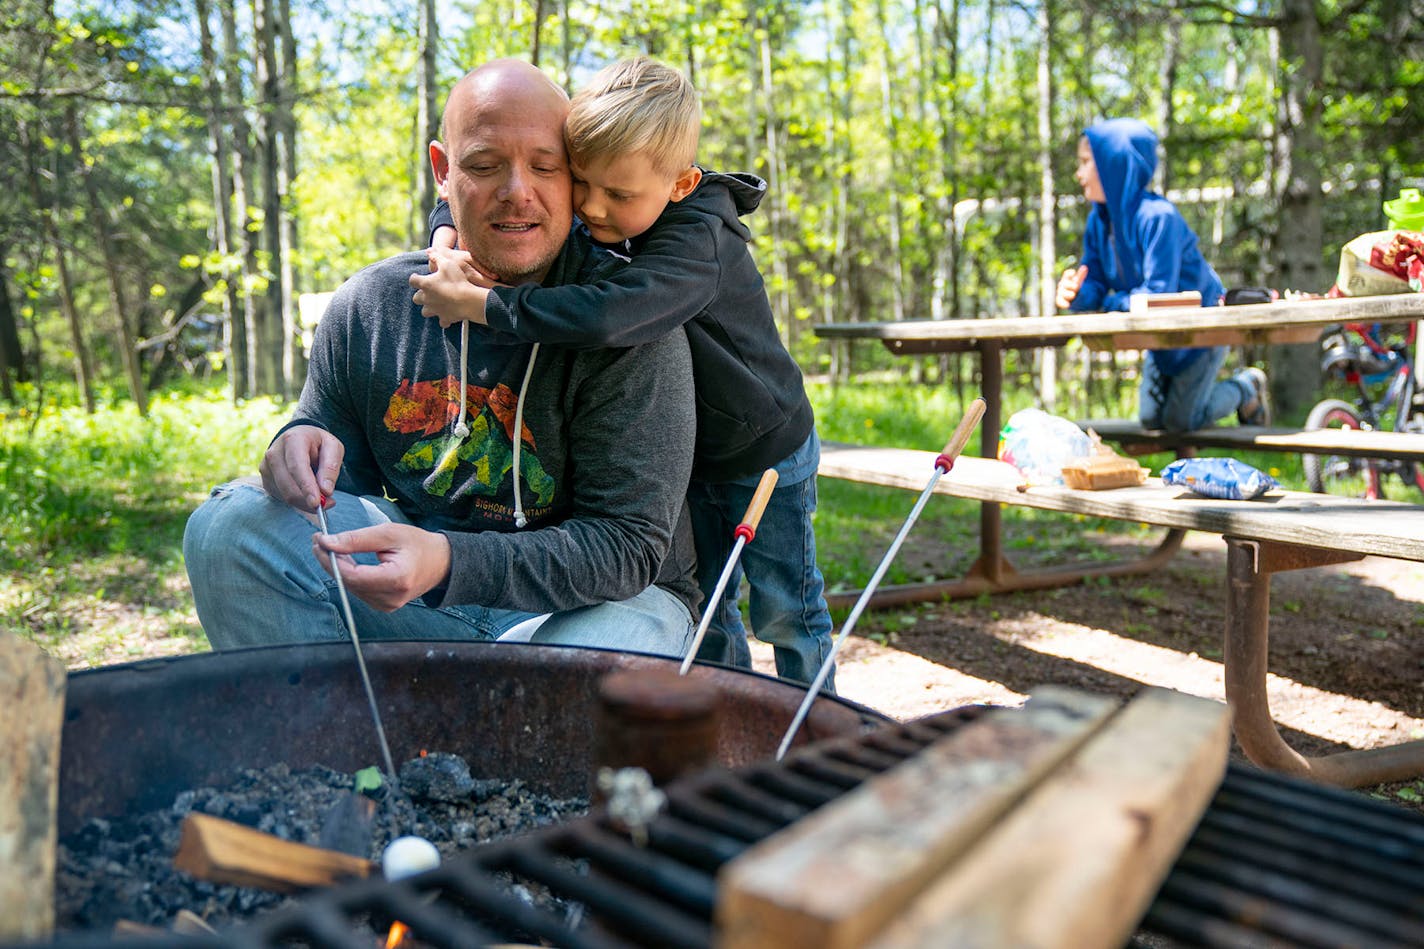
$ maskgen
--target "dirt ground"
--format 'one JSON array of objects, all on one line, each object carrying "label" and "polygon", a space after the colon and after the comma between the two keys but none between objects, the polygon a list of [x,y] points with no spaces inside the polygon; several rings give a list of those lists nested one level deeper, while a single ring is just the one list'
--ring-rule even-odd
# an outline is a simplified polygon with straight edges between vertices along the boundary
[{"label": "dirt ground", "polygon": [[[1170,566],[1149,576],[865,614],[841,650],[837,672],[838,694],[904,720],[970,703],[1019,705],[1036,685],[1053,683],[1126,698],[1149,684],[1224,701],[1221,655],[1225,610],[1225,546],[1219,536],[1192,533]],[[1306,755],[1389,745],[1424,733],[1424,565],[1369,557],[1353,564],[1276,574],[1272,584],[1269,699],[1273,715],[1287,741]],[[1424,796],[1424,782],[1379,788],[1376,792],[1412,806]],[[773,672],[770,648],[757,644],[753,654],[758,670]]]}]

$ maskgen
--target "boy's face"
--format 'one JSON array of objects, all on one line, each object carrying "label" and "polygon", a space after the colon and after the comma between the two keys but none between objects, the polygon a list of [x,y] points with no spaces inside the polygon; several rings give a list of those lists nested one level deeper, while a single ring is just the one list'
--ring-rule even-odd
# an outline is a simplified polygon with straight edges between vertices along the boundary
[{"label": "boy's face", "polygon": [[1106,203],[1106,196],[1097,171],[1090,143],[1085,135],[1079,139],[1077,149],[1077,167],[1073,176],[1082,189],[1085,197],[1088,201],[1096,203]]},{"label": "boy's face", "polygon": [[694,189],[701,176],[700,170],[693,167],[671,178],[657,172],[646,154],[632,153],[614,157],[594,159],[583,164],[572,162],[574,210],[588,227],[594,239],[602,243],[614,244],[639,235],[652,226],[669,202],[679,201]]}]

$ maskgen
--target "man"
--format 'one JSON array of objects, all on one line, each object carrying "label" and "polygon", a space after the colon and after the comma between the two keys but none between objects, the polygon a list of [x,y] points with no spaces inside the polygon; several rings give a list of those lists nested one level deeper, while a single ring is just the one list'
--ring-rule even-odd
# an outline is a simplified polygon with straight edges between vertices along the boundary
[{"label": "man", "polygon": [[[220,486],[189,520],[183,547],[200,619],[214,648],[345,637],[332,569],[342,570],[360,635],[367,638],[492,639],[540,614],[552,614],[533,639],[681,655],[691,635],[696,594],[690,536],[683,512],[695,431],[690,361],[683,333],[641,347],[573,352],[534,346],[480,327],[444,329],[410,301],[409,276],[428,267],[425,253],[410,253],[382,261],[356,275],[337,292],[315,335],[308,376],[294,417],[272,442],[261,464],[261,487],[248,481]],[[429,149],[441,197],[450,202],[460,240],[479,267],[501,282],[554,285],[595,279],[611,258],[571,234],[571,182],[561,134],[568,101],[562,91],[530,64],[502,59],[467,74],[449,93],[440,141]],[[314,534],[315,510],[325,498],[332,535]]]}]

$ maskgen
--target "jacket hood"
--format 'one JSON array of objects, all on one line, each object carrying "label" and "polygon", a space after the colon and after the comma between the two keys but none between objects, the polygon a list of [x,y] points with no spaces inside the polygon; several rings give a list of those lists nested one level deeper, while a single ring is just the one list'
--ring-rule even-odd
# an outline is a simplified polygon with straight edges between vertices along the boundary
[{"label": "jacket hood", "polygon": [[[1106,216],[1108,222],[1130,222],[1145,197],[1157,164],[1157,137],[1149,126],[1137,119],[1110,119],[1092,125],[1083,133],[1089,143],[1097,171],[1106,199],[1105,204],[1094,204],[1090,214]],[[1124,244],[1118,250],[1135,256],[1139,249],[1133,246],[1129,228],[1119,226],[1112,229],[1115,241]]]},{"label": "jacket hood", "polygon": [[740,216],[754,212],[767,193],[767,182],[757,176],[745,173],[727,173],[704,170],[697,188],[679,204],[716,216],[745,242],[751,239],[751,232],[740,220]]}]

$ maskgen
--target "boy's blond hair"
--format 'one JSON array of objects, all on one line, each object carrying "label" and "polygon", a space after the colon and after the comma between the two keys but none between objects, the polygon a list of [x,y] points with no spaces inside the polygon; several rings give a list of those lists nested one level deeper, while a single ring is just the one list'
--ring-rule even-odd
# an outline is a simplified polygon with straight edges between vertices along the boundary
[{"label": "boy's blond hair", "polygon": [[590,159],[640,153],[646,155],[656,172],[672,178],[690,168],[695,158],[700,131],[700,108],[694,88],[680,72],[641,55],[603,68],[574,96],[564,130],[566,146],[573,162],[586,165]]}]

